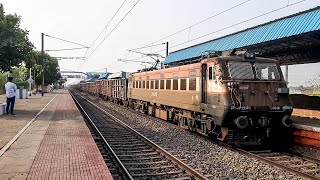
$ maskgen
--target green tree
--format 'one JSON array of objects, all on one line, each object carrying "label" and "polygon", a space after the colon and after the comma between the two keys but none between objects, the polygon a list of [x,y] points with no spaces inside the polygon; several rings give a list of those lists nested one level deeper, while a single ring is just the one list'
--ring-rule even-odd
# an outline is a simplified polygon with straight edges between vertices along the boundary
[{"label": "green tree", "polygon": [[97,79],[101,76],[98,74],[94,74],[93,77],[95,79]]},{"label": "green tree", "polygon": [[20,67],[16,67],[12,69],[12,71],[11,76],[14,77],[14,82],[17,83],[23,83],[21,82],[25,83],[29,76],[28,75],[28,69],[24,66],[18,66]]},{"label": "green tree", "polygon": [[20,28],[21,17],[16,14],[11,14],[5,15],[4,9],[2,4],[0,2],[0,72],[4,72],[9,70],[13,67],[22,65],[22,63],[28,64],[30,59],[31,52],[33,51],[33,44],[29,41],[28,36],[28,31]]},{"label": "green tree", "polygon": [[[61,78],[61,74],[58,72],[60,71],[59,66],[57,59],[54,58],[49,55],[50,54],[44,53],[44,66],[45,68],[44,73],[45,85],[54,83]],[[32,63],[32,67],[30,63],[27,67],[31,67],[36,74],[35,82],[37,85],[41,85],[42,83],[42,71],[43,73],[42,64],[42,57],[41,52],[37,51],[34,51],[32,54],[32,59],[29,61]]]}]

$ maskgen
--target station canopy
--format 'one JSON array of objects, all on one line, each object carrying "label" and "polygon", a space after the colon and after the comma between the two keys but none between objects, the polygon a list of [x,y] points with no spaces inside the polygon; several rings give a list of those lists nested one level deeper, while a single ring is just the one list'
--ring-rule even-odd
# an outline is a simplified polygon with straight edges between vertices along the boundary
[{"label": "station canopy", "polygon": [[260,57],[274,58],[280,61],[280,64],[285,65],[299,64],[320,62],[320,53],[318,52],[320,49],[320,5],[318,7],[279,19],[263,24],[244,30],[225,36],[186,48],[170,53],[166,58],[164,62],[165,65],[178,65],[178,64],[198,59],[204,55],[207,51],[224,51],[236,49],[245,49],[248,51],[258,53]]}]

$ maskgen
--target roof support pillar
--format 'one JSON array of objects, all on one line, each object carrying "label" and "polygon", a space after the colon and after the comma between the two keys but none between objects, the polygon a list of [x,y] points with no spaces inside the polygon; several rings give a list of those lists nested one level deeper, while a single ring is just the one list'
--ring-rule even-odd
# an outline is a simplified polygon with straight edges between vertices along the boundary
[{"label": "roof support pillar", "polygon": [[289,83],[288,78],[289,71],[288,73],[289,69],[288,66],[290,65],[286,65],[285,67],[286,69],[285,74],[285,78],[287,85]]}]

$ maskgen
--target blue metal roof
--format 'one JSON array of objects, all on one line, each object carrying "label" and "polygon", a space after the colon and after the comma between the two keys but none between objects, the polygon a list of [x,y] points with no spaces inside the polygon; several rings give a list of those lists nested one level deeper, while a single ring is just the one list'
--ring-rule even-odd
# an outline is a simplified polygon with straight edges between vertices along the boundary
[{"label": "blue metal roof", "polygon": [[270,41],[288,37],[305,33],[313,31],[320,30],[320,6],[297,14],[286,17],[254,27],[229,35],[216,39],[199,44],[183,49],[171,53],[165,58],[164,64],[167,64],[184,60],[198,57],[202,55],[207,51],[221,51],[230,50],[236,48],[240,48],[252,45]]},{"label": "blue metal roof", "polygon": [[107,79],[108,77],[111,73],[103,73],[105,74],[100,74],[99,78],[97,79]]},{"label": "blue metal roof", "polygon": [[89,78],[84,81],[89,82],[93,82],[97,80],[93,78]]},{"label": "blue metal roof", "polygon": [[123,78],[128,78],[129,73],[128,72],[120,71],[121,72],[114,73],[110,75],[109,75],[107,79]]}]

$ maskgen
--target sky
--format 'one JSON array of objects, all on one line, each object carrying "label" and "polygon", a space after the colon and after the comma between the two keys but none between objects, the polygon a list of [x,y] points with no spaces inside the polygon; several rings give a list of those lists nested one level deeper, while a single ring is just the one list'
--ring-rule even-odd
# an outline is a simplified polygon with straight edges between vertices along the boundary
[{"label": "sky", "polygon": [[[34,44],[37,50],[41,50],[41,33],[67,40],[90,47],[91,48],[68,51],[47,51],[53,57],[78,57],[89,56],[87,60],[69,59],[59,61],[61,70],[67,70],[103,72],[106,68],[111,72],[125,71],[132,72],[142,68],[146,64],[133,62],[121,62],[117,59],[136,60],[150,62],[154,61],[149,57],[142,57],[141,54],[131,52],[127,50],[152,45],[158,45],[152,47],[136,50],[143,53],[158,53],[165,57],[165,47],[162,43],[169,42],[169,52],[183,48],[219,37],[286,16],[312,8],[320,5],[320,0],[306,0],[298,4],[253,20],[193,41],[191,40],[200,36],[223,28],[284,6],[298,2],[299,0],[202,0],[104,0],[54,0],[1,0],[6,13],[15,13],[21,16],[21,26],[29,31],[29,38]],[[304,85],[306,80],[320,73],[320,63],[315,64],[297,65],[289,66],[289,86]],[[52,50],[74,48],[79,48],[80,46],[61,41],[45,36],[44,40],[45,50]],[[242,3],[243,4],[195,26],[191,26],[202,20]],[[186,30],[164,39],[162,38],[186,28]],[[123,2],[124,4],[113,19],[112,18]],[[176,46],[183,42],[189,42],[182,45]],[[93,43],[101,32],[101,36]]]}]

